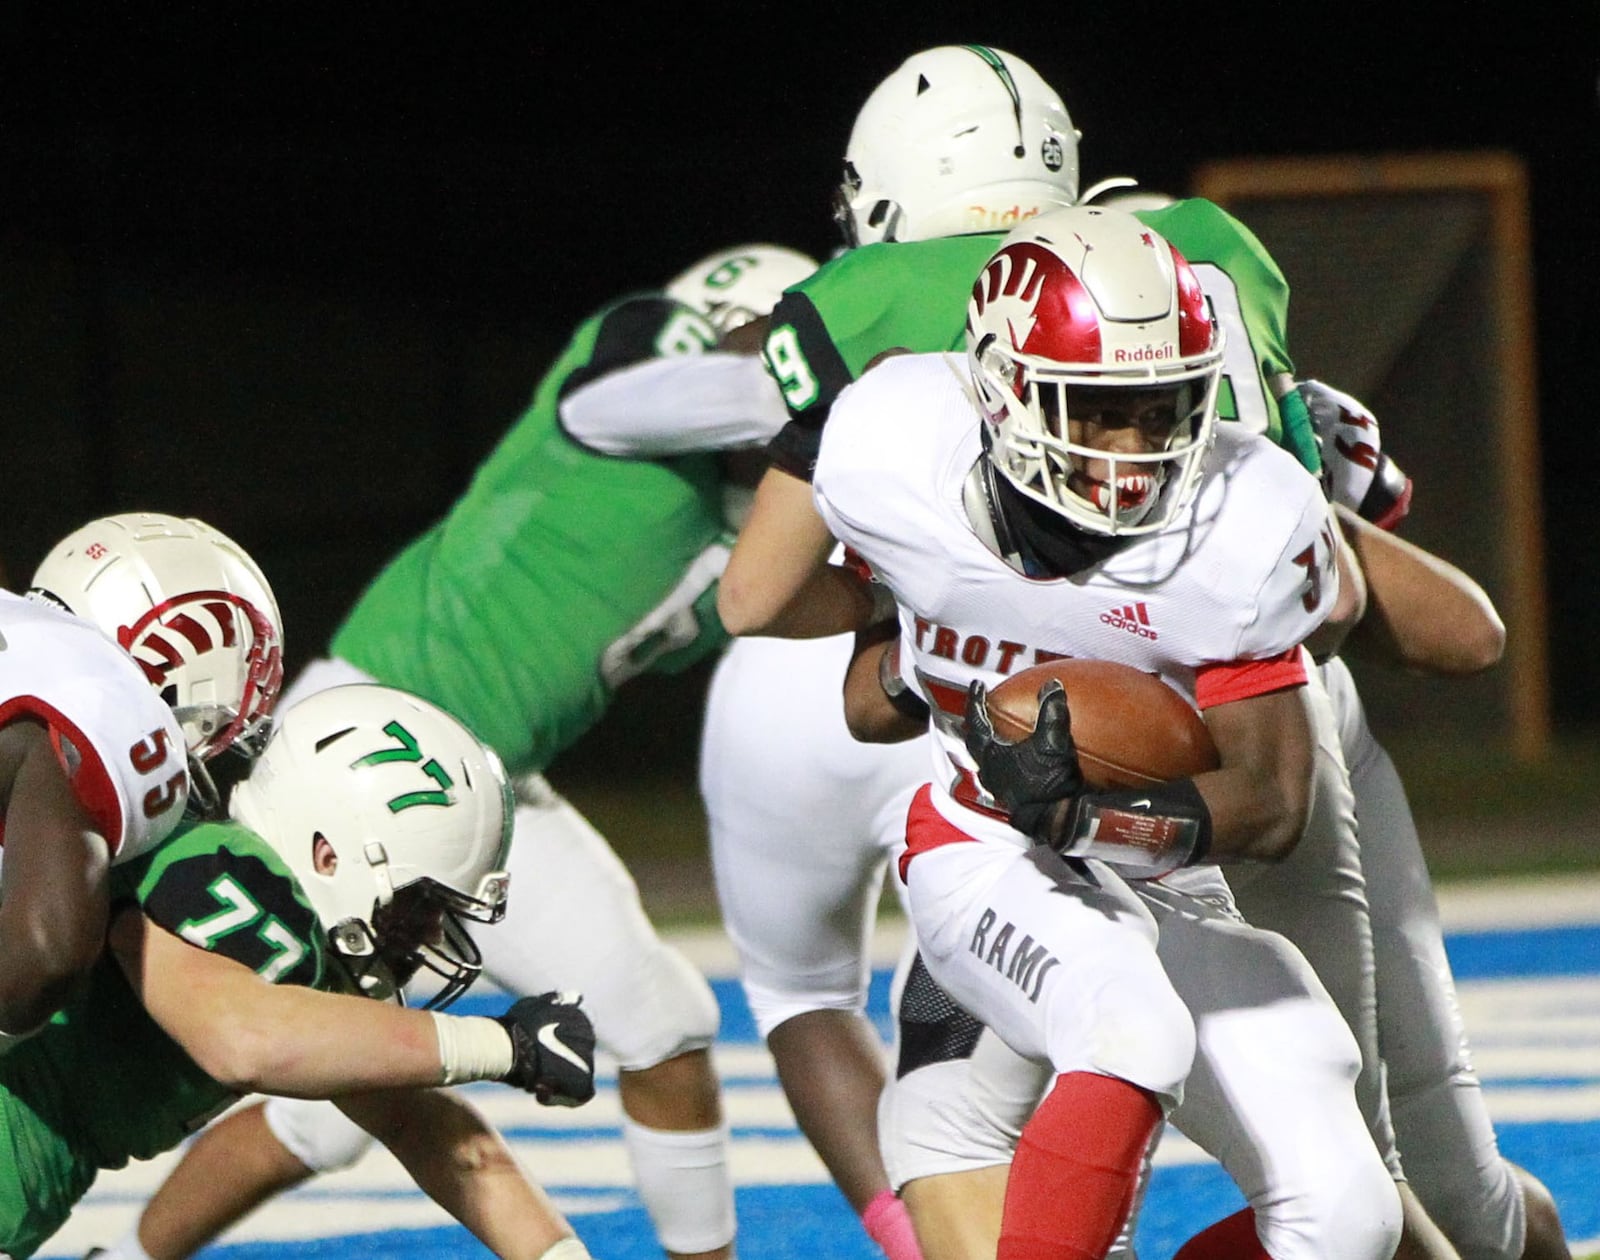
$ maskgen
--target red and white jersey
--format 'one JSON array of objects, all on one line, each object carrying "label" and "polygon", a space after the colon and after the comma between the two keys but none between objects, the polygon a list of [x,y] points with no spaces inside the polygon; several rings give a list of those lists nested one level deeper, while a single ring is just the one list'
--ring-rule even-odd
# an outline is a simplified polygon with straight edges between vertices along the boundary
[{"label": "red and white jersey", "polygon": [[46,725],[79,800],[110,846],[115,862],[143,853],[167,837],[182,818],[189,791],[186,745],[173,713],[130,656],[90,623],[54,608],[0,590],[0,727],[26,716]]},{"label": "red and white jersey", "polygon": [[976,678],[992,687],[1008,675],[1041,661],[1069,656],[1117,661],[1157,674],[1202,709],[1306,682],[1306,657],[1299,645],[1326,617],[1337,595],[1336,529],[1317,481],[1280,447],[1235,425],[1221,425],[1189,508],[1165,531],[1132,539],[1107,559],[1069,578],[1033,579],[1020,574],[979,539],[963,504],[964,485],[981,453],[980,418],[968,393],[966,361],[955,353],[899,356],[876,367],[842,393],[825,428],[813,485],[818,508],[836,538],[857,553],[896,596],[902,629],[901,650],[935,716],[934,804],[970,834],[1020,841],[1018,834],[991,817],[955,806],[960,799],[983,803],[961,738],[967,685]]}]

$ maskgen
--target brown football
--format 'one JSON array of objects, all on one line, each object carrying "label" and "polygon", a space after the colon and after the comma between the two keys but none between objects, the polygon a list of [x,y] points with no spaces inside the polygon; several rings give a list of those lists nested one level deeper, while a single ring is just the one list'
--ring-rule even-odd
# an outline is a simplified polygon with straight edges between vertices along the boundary
[{"label": "brown football", "polygon": [[1071,731],[1085,780],[1093,788],[1136,787],[1197,774],[1218,767],[1218,755],[1206,724],[1187,699],[1155,675],[1117,662],[1072,658],[1036,665],[1009,677],[989,691],[988,706],[997,736],[1011,742],[1031,734],[1037,715],[1039,689],[1052,678],[1063,684],[1071,720]]}]

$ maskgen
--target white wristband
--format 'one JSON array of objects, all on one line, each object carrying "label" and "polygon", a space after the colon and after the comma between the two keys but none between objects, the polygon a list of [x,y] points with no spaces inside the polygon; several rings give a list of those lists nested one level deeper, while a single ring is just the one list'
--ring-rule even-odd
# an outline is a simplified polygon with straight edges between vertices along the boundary
[{"label": "white wristband", "polygon": [[540,1255],[539,1260],[592,1260],[590,1253],[582,1241],[575,1237],[561,1239]]},{"label": "white wristband", "polygon": [[502,1079],[510,1073],[514,1065],[514,1049],[509,1032],[494,1019],[481,1016],[455,1016],[431,1011],[435,1024],[441,1064],[440,1085],[453,1085],[473,1081]]}]

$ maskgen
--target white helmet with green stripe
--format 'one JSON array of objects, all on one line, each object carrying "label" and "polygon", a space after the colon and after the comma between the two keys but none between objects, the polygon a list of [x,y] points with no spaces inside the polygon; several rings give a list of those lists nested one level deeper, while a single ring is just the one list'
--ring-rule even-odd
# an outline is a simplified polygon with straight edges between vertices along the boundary
[{"label": "white helmet with green stripe", "polygon": [[667,283],[666,293],[705,316],[720,335],[769,314],[786,288],[807,278],[818,267],[815,259],[789,247],[767,243],[750,243],[722,249],[701,259]]},{"label": "white helmet with green stripe", "polygon": [[422,968],[444,980],[429,1006],[444,1006],[471,984],[481,969],[481,956],[460,920],[494,923],[503,917],[509,880],[505,869],[513,818],[506,774],[496,754],[444,710],[406,691],[362,682],[316,692],[285,710],[248,778],[233,789],[230,814],[270,843],[290,868],[326,931],[330,945],[364,991],[386,997]]},{"label": "white helmet with green stripe", "polygon": [[1078,198],[1078,134],[1061,99],[1030,65],[1012,54],[981,45],[949,45],[916,52],[875,88],[858,114],[846,149],[844,177],[836,196],[835,213],[850,247],[885,240],[907,241],[986,231],[1004,231],[1045,210],[1074,204]]}]

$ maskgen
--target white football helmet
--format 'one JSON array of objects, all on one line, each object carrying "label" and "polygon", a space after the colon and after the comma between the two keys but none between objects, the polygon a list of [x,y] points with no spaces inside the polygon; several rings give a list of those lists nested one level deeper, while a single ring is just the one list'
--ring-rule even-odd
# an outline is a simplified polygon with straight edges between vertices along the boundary
[{"label": "white football helmet", "polygon": [[[1122,210],[1130,213],[1159,210],[1174,204],[1176,198],[1169,193],[1141,188],[1130,181],[1097,197],[1096,203],[1102,207]],[[1100,187],[1105,188],[1104,181]]]},{"label": "white football helmet", "polygon": [[[1188,502],[1214,434],[1217,392],[1222,368],[1222,336],[1191,267],[1170,243],[1125,211],[1087,206],[1056,210],[1029,221],[1010,232],[975,282],[967,313],[967,349],[972,378],[985,419],[985,448],[997,471],[1025,496],[1045,505],[1086,531],[1106,535],[1145,534],[1164,528]],[[1138,427],[1138,441],[1096,445],[1106,431]]]},{"label": "white football helmet", "polygon": [[809,276],[818,266],[816,260],[796,250],[775,244],[752,243],[718,251],[691,265],[666,285],[666,294],[704,315],[718,332],[723,335],[755,319],[768,315],[785,289]]},{"label": "white football helmet", "polygon": [[331,947],[365,991],[376,996],[394,995],[419,967],[433,971],[445,982],[427,1005],[442,1007],[466,990],[481,971],[481,957],[461,919],[494,924],[504,915],[509,879],[505,868],[512,827],[511,791],[499,758],[454,717],[415,695],[379,684],[355,683],[317,691],[284,710],[249,777],[234,787],[229,814],[268,841],[290,867],[328,934]]},{"label": "white football helmet", "polygon": [[849,247],[885,240],[909,241],[984,231],[1001,231],[1049,208],[1072,205],[1078,200],[1078,134],[1059,96],[1030,65],[1012,54],[981,45],[949,45],[915,53],[875,88],[857,115],[846,150],[843,180],[836,194],[835,213]]},{"label": "white football helmet", "polygon": [[56,605],[92,623],[125,648],[176,714],[192,756],[202,762],[233,746],[249,754],[264,740],[283,677],[283,631],[278,605],[261,570],[241,547],[212,527],[196,519],[144,512],[113,515],[93,521],[61,540],[40,563],[27,594]]}]

